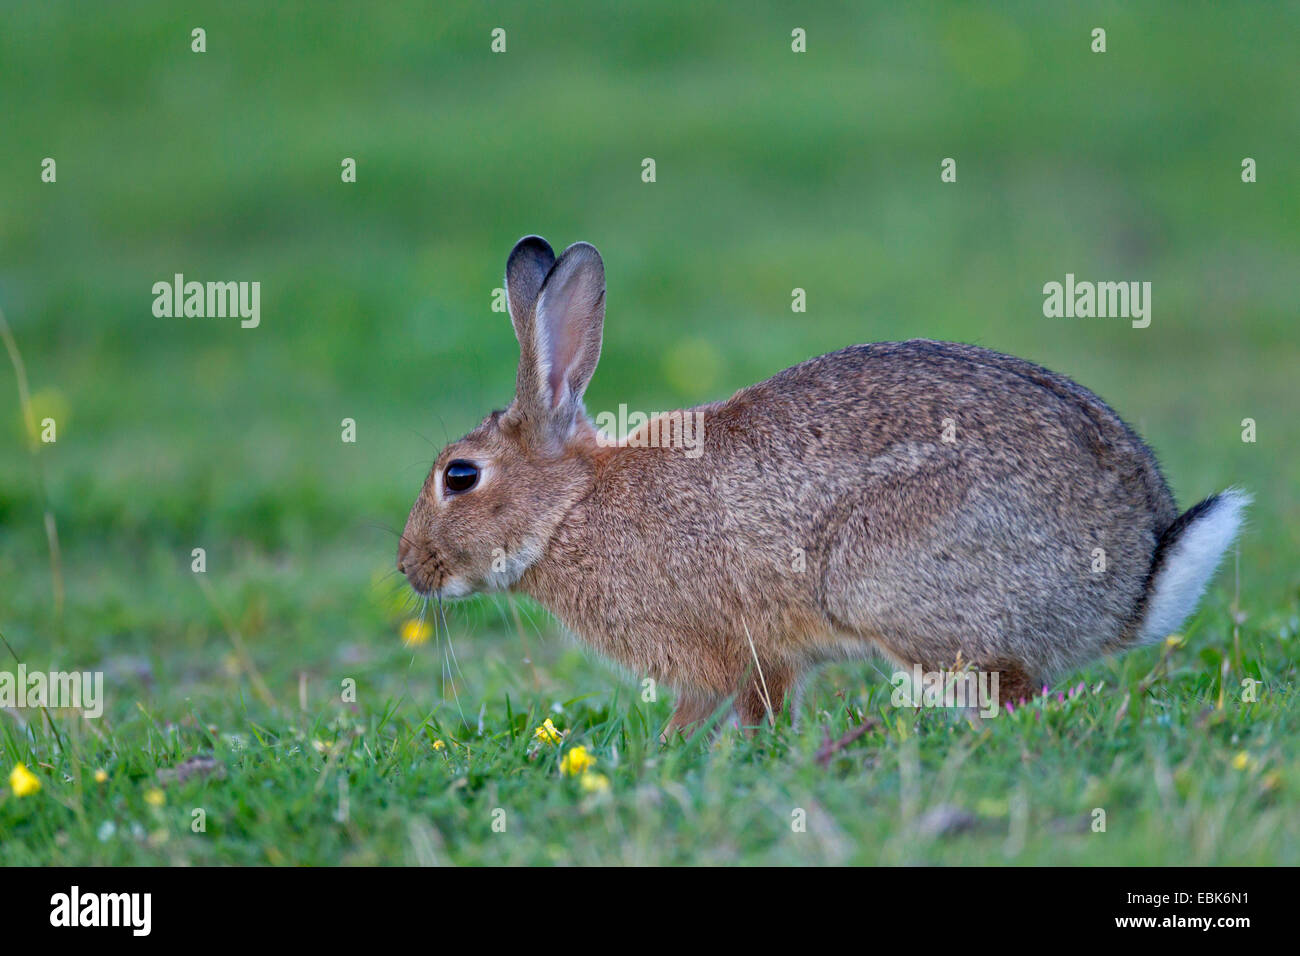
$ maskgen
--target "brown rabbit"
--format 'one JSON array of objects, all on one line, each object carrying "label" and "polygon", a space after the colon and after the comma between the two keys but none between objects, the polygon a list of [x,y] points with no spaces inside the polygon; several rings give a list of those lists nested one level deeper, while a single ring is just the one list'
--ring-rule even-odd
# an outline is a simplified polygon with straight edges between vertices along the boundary
[{"label": "brown rabbit", "polygon": [[509,310],[521,352],[514,402],[441,451],[408,517],[397,565],[419,593],[455,597],[481,591],[516,590],[533,596],[593,647],[632,671],[677,689],[673,727],[687,727],[710,715],[733,694],[739,721],[750,726],[791,702],[802,675],[819,661],[881,652],[903,666],[940,670],[962,663],[998,673],[1002,701],[1031,694],[1045,679],[1103,654],[1165,637],[1189,616],[1240,524],[1248,496],[1230,489],[1180,514],[1151,452],[1105,403],[1073,381],[1025,361],[978,347],[924,340],[854,346],[804,362],[723,400],[690,411],[703,414],[702,454],[647,445],[644,434],[613,444],[593,426],[581,403],[600,354],[605,300],[603,262],[593,246],[578,242],[557,259],[545,240],[527,236],[511,251],[506,270]]}]

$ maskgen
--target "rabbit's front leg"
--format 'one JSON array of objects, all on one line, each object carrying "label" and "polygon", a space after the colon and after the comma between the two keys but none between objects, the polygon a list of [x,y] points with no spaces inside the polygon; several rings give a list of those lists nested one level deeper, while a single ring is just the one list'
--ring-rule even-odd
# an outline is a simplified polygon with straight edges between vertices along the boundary
[{"label": "rabbit's front leg", "polygon": [[736,695],[735,708],[739,724],[743,730],[776,723],[775,720],[787,706],[793,711],[794,674],[789,669],[772,665],[759,667],[757,673],[752,669],[748,672]]},{"label": "rabbit's front leg", "polygon": [[668,726],[661,735],[661,739],[666,741],[679,734],[685,737],[690,737],[700,724],[708,720],[723,704],[725,697],[706,693],[684,691],[679,694],[676,708]]}]

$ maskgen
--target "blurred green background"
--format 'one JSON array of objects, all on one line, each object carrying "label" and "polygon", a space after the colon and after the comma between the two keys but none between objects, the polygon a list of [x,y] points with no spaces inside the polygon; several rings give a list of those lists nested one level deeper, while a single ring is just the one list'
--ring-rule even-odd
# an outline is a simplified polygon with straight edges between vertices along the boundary
[{"label": "blurred green background", "polygon": [[[807,357],[857,342],[926,337],[972,342],[1026,357],[1069,375],[1107,399],[1154,446],[1182,508],[1232,483],[1258,496],[1239,561],[1242,607],[1289,618],[1298,581],[1296,276],[1300,275],[1300,136],[1295,4],[793,4],[49,3],[0,10],[0,301],[26,363],[37,418],[55,417],[59,440],[36,451],[61,540],[67,607],[55,621],[38,479],[8,362],[0,363],[0,628],[33,666],[104,667],[153,701],[229,696],[245,686],[216,612],[189,572],[191,548],[207,548],[208,579],[276,696],[294,696],[299,672],[331,688],[344,666],[434,706],[444,659],[432,643],[411,653],[399,645],[401,583],[390,577],[398,530],[438,448],[511,398],[517,350],[507,317],[490,309],[511,243],[526,233],[597,244],[607,264],[608,306],[602,361],[587,396],[588,409],[667,409],[716,399]],[[504,693],[606,693],[619,682],[525,606],[543,641],[523,648],[504,604],[486,600],[453,613],[466,711]],[[155,319],[151,286],[179,271],[191,279],[261,281],[261,328],[243,331],[235,319]],[[1147,280],[1153,284],[1152,324],[1136,331],[1123,319],[1045,319],[1041,287],[1070,273],[1087,280]],[[130,713],[137,695],[117,693],[109,713]],[[40,182],[42,158],[57,159],[57,184]],[[957,159],[957,183],[940,183],[942,158]],[[1107,53],[1090,52],[1090,30],[1107,29]],[[357,444],[340,442],[341,419],[357,420]],[[357,159],[357,183],[340,182],[342,158]],[[206,29],[207,53],[190,52],[191,28]],[[1258,183],[1241,182],[1242,158],[1258,161]],[[808,53],[791,53],[792,28],[806,29]],[[507,30],[507,53],[489,52],[494,27]],[[793,288],[807,290],[807,314],[791,313]],[[1242,443],[1242,419],[1257,421],[1258,442]],[[641,181],[643,158],[657,161],[657,182]]]}]

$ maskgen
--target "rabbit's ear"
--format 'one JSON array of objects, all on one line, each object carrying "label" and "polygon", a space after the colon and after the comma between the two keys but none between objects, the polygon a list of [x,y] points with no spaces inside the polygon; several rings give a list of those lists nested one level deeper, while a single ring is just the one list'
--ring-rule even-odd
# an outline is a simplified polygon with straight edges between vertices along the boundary
[{"label": "rabbit's ear", "polygon": [[525,353],[531,349],[534,338],[533,334],[534,312],[537,299],[547,275],[556,262],[556,257],[550,245],[539,236],[526,236],[517,242],[508,259],[506,267],[506,284],[508,308],[517,339]]},{"label": "rabbit's ear", "polygon": [[534,360],[532,369],[525,370],[528,348],[522,351],[517,398],[527,405],[532,419],[545,427],[552,437],[562,439],[572,427],[586,388],[595,370],[601,349],[605,299],[605,280],[602,260],[596,249],[587,243],[577,243],[566,249],[547,275],[536,300],[532,348]]}]

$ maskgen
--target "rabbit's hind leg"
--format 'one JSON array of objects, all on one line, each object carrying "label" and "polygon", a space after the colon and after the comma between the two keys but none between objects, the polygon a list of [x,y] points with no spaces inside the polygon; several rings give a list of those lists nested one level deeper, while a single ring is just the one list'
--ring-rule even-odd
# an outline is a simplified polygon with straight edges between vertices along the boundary
[{"label": "rabbit's hind leg", "polygon": [[995,697],[997,706],[1004,707],[1008,704],[1013,708],[1030,700],[1041,692],[1044,683],[1020,665],[1012,663],[1000,663],[989,666],[986,670],[990,675],[996,674],[998,680],[996,690],[992,688],[991,679],[989,684],[991,695]]}]

